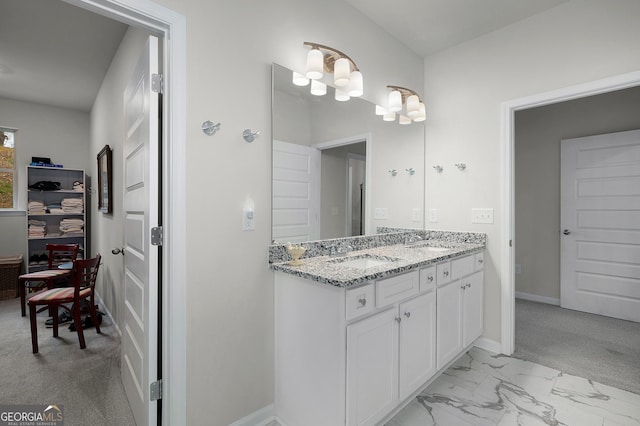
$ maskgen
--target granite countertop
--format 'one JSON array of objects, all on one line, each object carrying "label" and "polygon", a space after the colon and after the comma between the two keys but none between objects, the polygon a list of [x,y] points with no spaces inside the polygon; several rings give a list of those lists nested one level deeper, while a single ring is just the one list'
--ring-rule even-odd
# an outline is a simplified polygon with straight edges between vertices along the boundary
[{"label": "granite countertop", "polygon": [[[459,256],[479,251],[484,248],[485,244],[432,240],[427,240],[411,245],[398,244],[375,247],[350,252],[345,256],[338,256],[332,257],[325,255],[302,259],[304,263],[299,266],[292,266],[287,262],[271,263],[271,269],[319,282],[339,287],[351,287],[370,281],[395,275],[413,270]],[[348,266],[343,263],[357,259],[369,259],[376,263],[376,261],[388,261],[382,265],[369,267],[365,269]],[[427,247],[438,247],[446,249],[435,251],[431,250]]]}]

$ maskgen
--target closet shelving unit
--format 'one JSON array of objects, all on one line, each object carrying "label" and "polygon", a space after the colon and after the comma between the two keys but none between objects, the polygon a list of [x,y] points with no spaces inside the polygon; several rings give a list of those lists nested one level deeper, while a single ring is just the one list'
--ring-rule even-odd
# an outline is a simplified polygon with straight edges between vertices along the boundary
[{"label": "closet shelving unit", "polygon": [[[87,241],[88,219],[87,210],[88,206],[87,197],[86,176],[84,170],[78,169],[32,166],[27,166],[27,203],[34,201],[42,202],[45,210],[38,212],[27,210],[27,240],[28,256],[26,260],[28,272],[35,272],[48,268],[45,246],[47,243],[68,244],[77,243],[80,247],[78,258],[83,258]],[[64,199],[78,199],[82,201],[82,207],[81,212],[73,212],[61,211],[55,208],[50,210],[49,206],[61,205]],[[82,219],[82,232],[69,234],[59,230],[62,219]],[[60,190],[46,190],[32,189],[31,186],[40,181],[60,182]],[[40,235],[36,236],[29,234],[29,224],[32,220],[44,222],[45,226],[44,236]],[[81,189],[74,189],[74,183],[81,183]]]}]

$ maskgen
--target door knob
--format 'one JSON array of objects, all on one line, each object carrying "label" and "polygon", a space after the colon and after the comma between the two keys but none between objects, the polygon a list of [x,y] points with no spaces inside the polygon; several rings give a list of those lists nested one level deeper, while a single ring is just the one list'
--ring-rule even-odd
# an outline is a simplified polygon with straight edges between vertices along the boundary
[{"label": "door knob", "polygon": [[116,255],[121,254],[124,256],[125,249],[123,248],[115,248],[111,250],[112,254]]},{"label": "door knob", "polygon": [[564,235],[569,235],[570,233],[571,232],[567,229],[566,228],[563,232]]}]

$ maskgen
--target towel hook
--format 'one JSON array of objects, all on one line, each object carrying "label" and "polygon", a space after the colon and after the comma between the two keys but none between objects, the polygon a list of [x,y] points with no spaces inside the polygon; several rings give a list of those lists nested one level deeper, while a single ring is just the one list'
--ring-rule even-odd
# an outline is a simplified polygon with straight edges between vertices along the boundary
[{"label": "towel hook", "polygon": [[245,129],[242,134],[245,141],[251,143],[249,142],[253,142],[258,135],[259,137],[260,131],[252,132],[252,130],[250,129]]},{"label": "towel hook", "polygon": [[215,124],[211,121],[208,120],[202,123],[202,130],[206,135],[211,136],[217,132],[220,128],[220,123]]}]

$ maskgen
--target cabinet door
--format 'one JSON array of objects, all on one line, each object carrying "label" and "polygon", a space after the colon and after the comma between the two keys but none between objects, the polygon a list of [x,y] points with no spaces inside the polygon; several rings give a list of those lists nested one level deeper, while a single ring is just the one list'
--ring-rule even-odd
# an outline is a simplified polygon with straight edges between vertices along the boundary
[{"label": "cabinet door", "polygon": [[466,347],[475,341],[483,332],[483,272],[477,272],[465,278],[461,281],[465,287],[464,294],[464,302],[463,315],[464,319],[463,326],[463,346]]},{"label": "cabinet door", "polygon": [[436,371],[435,339],[436,335],[436,310],[435,289],[400,305],[400,365],[399,390],[400,400],[403,400],[409,396],[428,380]]},{"label": "cabinet door", "polygon": [[373,425],[394,408],[398,401],[398,336],[397,309],[390,309],[355,323],[347,327],[347,426]]},{"label": "cabinet door", "polygon": [[437,368],[440,369],[460,353],[463,347],[462,343],[462,296],[461,281],[457,280],[441,287],[437,288]]}]

